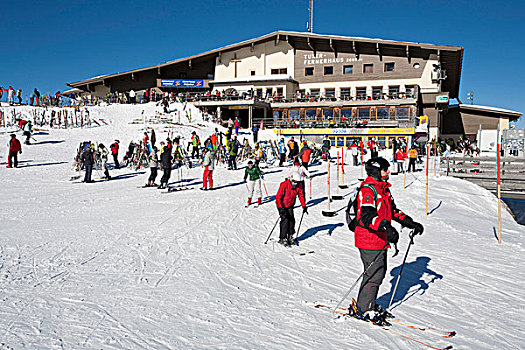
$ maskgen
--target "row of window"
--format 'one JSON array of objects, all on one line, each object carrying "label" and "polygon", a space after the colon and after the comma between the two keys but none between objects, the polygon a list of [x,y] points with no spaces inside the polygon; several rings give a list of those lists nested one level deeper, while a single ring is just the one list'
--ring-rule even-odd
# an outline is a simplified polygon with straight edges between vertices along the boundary
[{"label": "row of window", "polygon": [[[372,98],[382,98],[384,89],[381,85],[376,87],[372,87]],[[367,87],[357,87],[355,97],[365,99],[367,96]],[[400,92],[400,86],[388,86],[388,95],[396,97]],[[325,88],[324,91],[325,95],[323,95],[327,98],[336,97],[336,88]],[[351,95],[351,88],[340,88],[340,97],[343,98],[347,97],[348,99]],[[405,92],[407,96],[413,96],[415,92],[415,86],[405,86]],[[314,98],[320,96],[320,89],[310,89],[309,96]],[[299,94],[304,97],[306,93],[305,90],[299,90]]]},{"label": "row of window", "polygon": [[[299,109],[277,110],[273,110],[273,121],[306,121],[310,122],[321,121],[339,121],[343,122],[352,120],[352,108],[346,108],[339,109],[329,108],[315,109]],[[384,107],[379,107],[372,109],[369,107],[359,107],[357,110],[357,118],[361,120],[410,120],[410,107],[398,107],[394,108]]]},{"label": "row of window", "polygon": [[[389,62],[384,64],[384,72],[391,72],[395,71],[395,62]],[[374,73],[374,63],[368,64],[363,64],[363,73]],[[354,65],[344,65],[342,71],[343,74],[354,74]],[[334,75],[334,66],[323,66],[324,75]],[[313,76],[315,67],[305,67],[305,76]]]}]

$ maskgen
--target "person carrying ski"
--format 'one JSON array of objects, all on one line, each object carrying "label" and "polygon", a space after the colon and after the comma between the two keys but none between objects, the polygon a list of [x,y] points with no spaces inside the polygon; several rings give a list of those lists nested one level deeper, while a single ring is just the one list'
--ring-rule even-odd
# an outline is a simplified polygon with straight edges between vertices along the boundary
[{"label": "person carrying ski", "polygon": [[161,157],[160,155],[161,166],[163,171],[163,175],[159,184],[158,188],[161,189],[167,188],[168,182],[171,174],[172,162],[171,148],[167,146],[163,147],[162,146],[163,143],[161,143]]},{"label": "person carrying ski", "polygon": [[203,185],[202,190],[208,190],[208,180],[209,182],[209,190],[213,189],[213,178],[214,162],[215,160],[214,155],[214,151],[207,149],[205,149],[205,153],[202,165],[203,169],[204,167],[203,180]]},{"label": "person carrying ski", "polygon": [[199,158],[200,158],[199,154],[200,140],[198,136],[194,130],[192,133],[191,139],[192,145],[192,153],[191,155],[192,159]]},{"label": "person carrying ski", "polygon": [[148,163],[150,170],[150,175],[148,179],[148,183],[144,186],[151,187],[158,186],[155,184],[155,180],[157,176],[158,172],[158,150],[155,145],[152,148],[152,152],[149,154],[148,159]]},{"label": "person carrying ski", "polygon": [[13,168],[13,165],[16,169],[18,166],[18,153],[22,154],[22,150],[20,141],[17,139],[15,134],[11,134],[11,139],[9,142],[9,146],[8,163],[7,168]]},{"label": "person carrying ski", "polygon": [[303,209],[303,213],[307,213],[307,207],[305,202],[304,189],[298,184],[301,179],[300,173],[294,172],[291,177],[284,180],[281,184],[275,197],[276,203],[280,218],[280,236],[279,243],[286,246],[290,246],[295,243],[293,238],[295,231],[295,226],[294,207],[297,196],[299,200]]},{"label": "person carrying ski", "polygon": [[84,165],[85,171],[85,177],[83,182],[88,183],[92,183],[93,181],[91,178],[93,166],[95,161],[94,162],[94,157],[93,152],[91,148],[91,144],[89,142],[82,153],[81,159]]},{"label": "person carrying ski", "polygon": [[389,243],[396,244],[399,238],[397,230],[391,225],[392,219],[403,226],[414,230],[414,234],[422,234],[424,230],[423,226],[397,208],[389,189],[389,162],[381,157],[369,159],[364,166],[368,176],[361,184],[356,201],[357,206],[354,231],[355,237],[355,246],[359,249],[360,255],[365,271],[358,294],[357,303],[351,303],[349,315],[365,321],[371,321],[377,324],[387,324],[386,317],[390,316],[376,301],[379,288],[385,276],[387,265],[387,251]]},{"label": "person carrying ski", "polygon": [[115,140],[115,142],[114,143],[110,145],[111,152],[114,160],[115,168],[117,169],[121,168],[120,167],[118,160],[119,141],[120,140]]},{"label": "person carrying ski", "polygon": [[109,152],[105,146],[101,143],[98,147],[99,148],[101,164],[101,167],[104,171],[104,177],[109,180],[111,179],[111,176],[109,175],[109,171],[107,167],[107,164]]},{"label": "person carrying ski", "polygon": [[280,157],[280,159],[279,166],[282,167],[284,166],[284,163],[286,159],[286,146],[283,138],[282,137],[278,144],[278,150]]},{"label": "person carrying ski", "polygon": [[245,171],[244,179],[245,183],[247,180],[248,196],[248,201],[246,207],[250,206],[253,196],[255,189],[255,193],[258,197],[257,204],[254,206],[257,207],[261,204],[262,193],[261,186],[262,173],[259,167],[250,160],[248,163],[248,166]]},{"label": "person carrying ski", "polygon": [[410,172],[411,172],[411,168],[415,173],[416,169],[415,167],[418,154],[418,153],[416,149],[415,149],[413,145],[408,152],[409,163],[407,171]]},{"label": "person carrying ski", "polygon": [[307,168],[310,160],[311,154],[312,151],[308,145],[306,140],[303,141],[303,146],[299,154],[298,159],[299,157],[302,162],[302,164],[306,170]]}]

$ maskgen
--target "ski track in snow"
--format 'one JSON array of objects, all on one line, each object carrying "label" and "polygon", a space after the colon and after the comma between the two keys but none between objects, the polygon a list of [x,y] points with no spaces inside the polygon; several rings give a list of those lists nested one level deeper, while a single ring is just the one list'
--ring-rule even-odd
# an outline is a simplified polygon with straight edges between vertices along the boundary
[{"label": "ski track in snow", "polygon": [[[47,135],[36,135],[38,141],[64,141],[24,146],[19,169],[0,168],[0,200],[3,209],[0,213],[0,349],[94,349],[363,349],[421,349],[421,345],[355,321],[335,322],[331,314],[314,309],[312,303],[335,305],[362,271],[362,265],[351,234],[344,222],[344,210],[349,198],[331,203],[338,214],[333,219],[320,215],[326,208],[326,164],[310,167],[321,175],[314,178],[312,205],[302,221],[300,248],[316,252],[301,256],[277,244],[279,226],[267,245],[263,244],[278,216],[274,202],[263,203],[259,208],[245,207],[244,163],[235,172],[219,167],[214,173],[215,191],[199,191],[203,168],[183,169],[184,177],[194,184],[192,190],[163,194],[158,189],[136,188],[146,182],[149,169],[109,169],[115,181],[84,184],[67,181],[77,174],[71,165],[80,141],[90,140],[110,145],[115,138],[121,140],[121,159],[130,140],[141,139],[144,125],[128,123],[142,114],[152,115],[157,107],[152,104],[144,106],[115,106],[91,108],[90,114],[111,122],[108,126],[85,129],[53,130]],[[497,245],[497,199],[487,191],[460,179],[442,177],[430,178],[429,216],[425,216],[425,173],[407,174],[407,188],[403,190],[403,176],[392,176],[392,192],[398,207],[425,225],[425,233],[415,238],[393,306],[393,312],[406,322],[454,330],[458,333],[455,338],[443,339],[404,329],[405,333],[441,346],[453,344],[455,349],[525,348],[524,315],[519,305],[525,296],[522,286],[525,274],[521,266],[525,228],[515,223],[507,211],[503,209],[503,245]],[[388,271],[379,293],[380,301],[387,304],[407,245],[407,230],[402,230],[397,258],[389,252]],[[282,168],[268,168],[265,181],[270,196],[274,195],[285,174]],[[346,167],[345,183],[355,183],[361,168]],[[195,129],[203,141],[215,126],[209,125]],[[166,137],[168,128],[154,124],[158,142]],[[187,139],[193,128],[174,126],[173,130]],[[177,171],[172,172],[171,184],[176,185]],[[272,132],[262,131],[259,138],[265,139]],[[301,213],[297,208],[295,217],[298,225]],[[354,188],[339,191],[346,196]],[[102,174],[94,170],[95,180]],[[4,163],[5,147],[0,152]],[[8,134],[0,134],[6,143]]]}]

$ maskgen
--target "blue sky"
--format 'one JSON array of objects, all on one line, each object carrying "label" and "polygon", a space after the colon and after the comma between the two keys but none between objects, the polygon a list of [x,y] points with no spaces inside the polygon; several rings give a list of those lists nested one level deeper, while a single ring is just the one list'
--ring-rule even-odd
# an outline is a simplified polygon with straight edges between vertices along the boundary
[{"label": "blue sky", "polygon": [[[100,75],[147,66],[201,52],[278,30],[306,31],[308,0],[224,1],[69,1],[56,0],[52,2],[44,1],[5,1],[0,6],[0,22],[3,28],[0,43],[0,85],[21,88],[25,97],[36,87],[44,94],[66,89],[65,83]],[[463,46],[465,50],[460,95],[462,102],[467,103],[467,92],[474,91],[474,103],[525,112],[525,67],[523,63],[525,50],[525,1],[453,1],[453,7],[449,1],[346,1],[314,0],[314,33],[333,34]],[[517,127],[525,128],[525,117],[521,117]]]}]

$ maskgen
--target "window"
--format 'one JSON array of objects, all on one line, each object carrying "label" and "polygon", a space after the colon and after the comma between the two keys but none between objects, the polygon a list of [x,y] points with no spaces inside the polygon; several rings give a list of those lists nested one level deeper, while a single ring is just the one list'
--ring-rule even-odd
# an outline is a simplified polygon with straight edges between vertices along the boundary
[{"label": "window", "polygon": [[358,118],[361,119],[370,119],[370,108],[359,108],[358,111]]},{"label": "window", "polygon": [[378,107],[376,110],[376,119],[381,120],[389,119],[389,108],[387,107]]},{"label": "window", "polygon": [[266,97],[271,97],[273,93],[273,89],[271,88],[267,88],[266,91]]},{"label": "window", "polygon": [[356,94],[357,98],[362,100],[366,99],[366,87],[359,87],[357,88],[356,89]]},{"label": "window", "polygon": [[350,109],[341,109],[340,113],[341,117],[341,122],[344,123],[348,123],[351,121],[352,117],[352,110]]},{"label": "window", "polygon": [[282,111],[278,110],[273,110],[273,119],[274,121],[278,121],[278,120],[282,119]]},{"label": "window", "polygon": [[272,75],[279,74],[279,69],[271,69],[271,73]]},{"label": "window", "polygon": [[256,93],[259,98],[262,98],[263,94],[263,90],[261,89],[257,89]]},{"label": "window", "polygon": [[310,92],[310,96],[313,97],[319,97],[320,93],[320,89],[311,89]]},{"label": "window", "polygon": [[408,120],[409,118],[409,108],[407,107],[400,107],[396,108],[396,119],[399,120]]},{"label": "window", "polygon": [[387,72],[391,72],[395,70],[395,63],[391,62],[392,63],[385,63],[384,67],[384,71]]},{"label": "window", "polygon": [[289,110],[289,115],[291,120],[293,120],[298,121],[300,118],[300,111],[298,110]]},{"label": "window", "polygon": [[305,109],[306,120],[309,121],[315,121],[317,118],[317,110],[315,109],[307,109],[306,111]]},{"label": "window", "polygon": [[323,120],[327,120],[329,121],[333,120],[334,113],[333,109],[323,109]]},{"label": "window", "polygon": [[354,143],[355,142],[358,146],[359,144],[360,138],[358,137],[346,137],[346,146],[349,147],[353,145]]},{"label": "window", "polygon": [[250,73],[251,76],[255,76],[256,75],[256,71],[255,70],[251,70]]},{"label": "window", "polygon": [[282,68],[280,69],[279,70],[279,74],[287,74],[287,68]]},{"label": "window", "polygon": [[344,139],[346,138],[342,137],[337,137],[337,147],[343,147],[344,145]]},{"label": "window", "polygon": [[306,93],[305,90],[306,89],[302,89],[300,90],[299,90],[301,98],[305,98]]},{"label": "window", "polygon": [[406,89],[406,97],[410,98],[414,98],[415,96],[414,97],[415,91],[415,86],[406,86],[405,91]]},{"label": "window", "polygon": [[381,87],[373,87],[372,93],[373,99],[377,100],[382,98],[382,92],[383,88]]},{"label": "window", "polygon": [[212,73],[207,73],[207,79],[214,79],[214,74]]},{"label": "window", "polygon": [[364,64],[363,67],[363,73],[373,73],[373,64]]},{"label": "window", "polygon": [[325,89],[325,96],[328,98],[335,98],[335,88],[329,88]]},{"label": "window", "polygon": [[329,138],[331,146],[334,146],[335,148],[335,139],[337,139],[333,136],[330,136]]},{"label": "window", "polygon": [[283,97],[283,89],[284,88],[280,87],[278,88],[277,89],[277,93],[279,97]]},{"label": "window", "polygon": [[306,67],[305,70],[305,76],[313,76],[314,74],[314,67]]},{"label": "window", "polygon": [[324,69],[324,75],[332,75],[333,73],[333,66],[325,66]]},{"label": "window", "polygon": [[399,86],[389,86],[389,94],[390,98],[397,98],[399,93]]},{"label": "window", "polygon": [[187,78],[187,73],[185,72],[180,72],[179,74],[179,78],[184,78],[182,79]]},{"label": "window", "polygon": [[351,92],[350,88],[341,88],[341,93],[340,91],[341,97],[341,99],[347,100],[350,99],[351,93]]},{"label": "window", "polygon": [[353,65],[347,65],[343,66],[343,74],[352,74],[353,72]]}]

